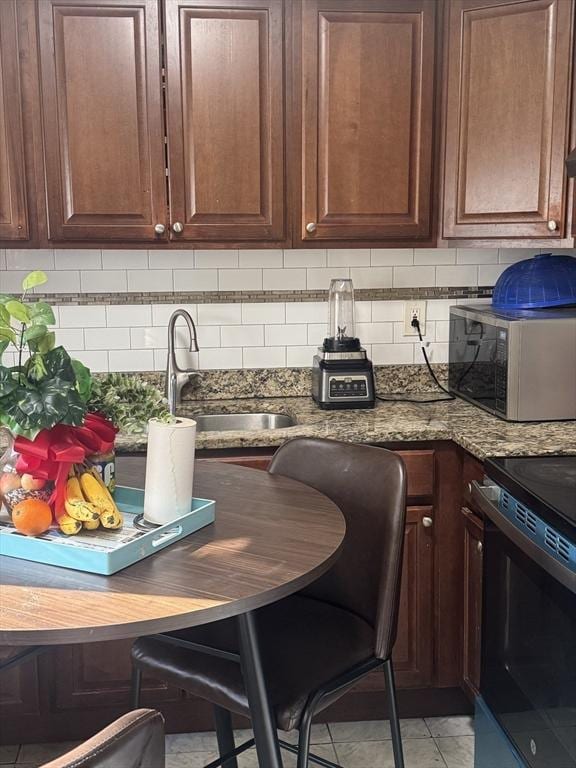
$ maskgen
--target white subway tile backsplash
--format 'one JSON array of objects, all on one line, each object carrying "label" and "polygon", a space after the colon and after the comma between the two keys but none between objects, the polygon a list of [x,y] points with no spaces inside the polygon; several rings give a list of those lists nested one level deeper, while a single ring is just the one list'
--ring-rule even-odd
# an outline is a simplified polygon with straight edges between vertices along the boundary
[{"label": "white subway tile backsplash", "polygon": [[203,326],[198,326],[197,331],[197,340],[199,348],[215,348],[221,346],[221,340],[220,325],[205,325]]},{"label": "white subway tile backsplash", "polygon": [[350,269],[350,276],[353,282],[354,288],[385,288],[392,287],[392,267],[354,267]]},{"label": "white subway tile backsplash", "polygon": [[[454,305],[458,302],[455,300],[442,299],[440,300],[427,301],[426,310],[427,320],[433,321],[442,320],[448,320],[449,316],[449,310],[450,306]],[[466,303],[470,303],[469,299]]]},{"label": "white subway tile backsplash", "polygon": [[395,266],[393,269],[393,287],[403,288],[406,287],[419,287],[434,286],[436,283],[436,268],[433,266]]},{"label": "white subway tile backsplash", "polygon": [[55,249],[54,254],[54,264],[55,270],[98,270],[102,269],[102,262],[101,251],[98,249]]},{"label": "white subway tile backsplash", "polygon": [[[135,349],[167,349],[168,337],[167,328],[159,326],[149,326],[147,327],[139,327],[131,328],[129,334],[129,343],[128,347]],[[188,346],[184,340],[184,328],[176,330],[175,347],[179,347]]]},{"label": "white subway tile backsplash", "polygon": [[195,265],[193,250],[150,250],[148,253],[148,265],[150,269],[193,269]]},{"label": "white subway tile backsplash", "polygon": [[327,322],[328,312],[328,306],[326,302],[286,302],[286,323],[306,323]]},{"label": "white subway tile backsplash", "polygon": [[137,371],[149,371],[154,370],[154,359],[152,350],[144,350],[124,349],[122,350],[110,350],[108,353],[110,370],[122,372]]},{"label": "white subway tile backsplash", "polygon": [[80,273],[76,271],[57,270],[59,271],[44,270],[48,279],[47,283],[35,290],[43,292],[46,291],[53,293],[76,293],[80,291]]},{"label": "white subway tile backsplash", "polygon": [[239,261],[238,250],[197,250],[195,253],[195,266],[198,268],[237,268]]},{"label": "white subway tile backsplash", "polygon": [[339,249],[327,249],[328,261],[327,259],[328,266],[342,266],[346,267],[357,266],[370,266],[370,249],[355,249],[341,248]]},{"label": "white subway tile backsplash", "polygon": [[436,286],[474,286],[478,285],[478,267],[474,265],[459,265],[455,266],[436,266]]},{"label": "white subway tile backsplash", "polygon": [[17,295],[22,293],[22,282],[28,273],[28,271],[6,271],[4,272],[0,272],[0,291],[11,294]]},{"label": "white subway tile backsplash", "polygon": [[521,248],[506,248],[498,250],[498,259],[499,263],[509,264],[529,258],[539,254],[541,252],[537,249]]},{"label": "white subway tile backsplash", "polygon": [[54,251],[51,249],[6,249],[5,251],[7,270],[22,270],[27,273],[34,270],[54,270]]},{"label": "white subway tile backsplash", "polygon": [[221,326],[221,342],[223,347],[235,347],[264,346],[264,327],[259,325],[248,325],[246,326],[238,325],[232,326]]},{"label": "white subway tile backsplash", "polygon": [[109,366],[109,355],[108,351],[98,351],[78,350],[68,349],[69,353],[73,359],[78,359],[93,372],[103,372],[120,370]]},{"label": "white subway tile backsplash", "polygon": [[243,325],[258,324],[281,324],[285,323],[285,303],[247,303],[242,305],[241,312],[241,321]]},{"label": "white subway tile backsplash", "polygon": [[304,324],[289,324],[285,325],[273,325],[265,327],[265,346],[293,346],[306,345],[308,342],[308,325]]},{"label": "white subway tile backsplash", "polygon": [[241,314],[241,304],[234,304],[217,303],[215,304],[202,304],[198,305],[198,325],[229,325],[236,324],[240,325],[242,323]]},{"label": "white subway tile backsplash", "polygon": [[[151,305],[152,317],[152,325],[157,326],[163,326],[167,328],[171,315],[178,309],[183,309],[190,314],[195,323],[197,322],[197,306],[188,304],[157,304]],[[178,318],[177,323],[177,327],[185,327],[185,322],[182,318]]]},{"label": "white subway tile backsplash", "polygon": [[113,350],[130,349],[131,345],[130,340],[130,328],[86,328],[84,331],[85,344],[84,345],[86,350]]},{"label": "white subway tile backsplash", "polygon": [[372,321],[399,321],[403,319],[404,315],[404,302],[397,300],[392,300],[388,301],[372,301]]},{"label": "white subway tile backsplash", "polygon": [[174,290],[179,291],[218,291],[218,269],[178,269],[173,272]]},{"label": "white subway tile backsplash", "polygon": [[146,326],[152,325],[152,313],[150,305],[107,305],[106,310],[107,321],[105,324],[109,327],[123,327]]},{"label": "white subway tile backsplash", "polygon": [[114,249],[106,250],[102,250],[102,265],[103,269],[108,270],[122,269],[145,270],[148,268],[148,252],[144,250],[130,250]]},{"label": "white subway tile backsplash", "polygon": [[[199,353],[190,351],[189,349],[175,349],[175,354],[177,365],[183,370],[190,369],[195,370],[199,369]],[[160,353],[164,355],[164,363],[163,368],[166,369],[166,364],[167,360],[166,353],[163,349]],[[160,350],[154,350],[155,359],[155,366],[156,364],[156,354]]]},{"label": "white subway tile backsplash", "polygon": [[243,350],[243,368],[281,368],[286,366],[286,350],[283,346],[275,347],[248,347]]},{"label": "white subway tile backsplash", "polygon": [[174,289],[173,278],[173,271],[168,269],[164,270],[157,269],[153,270],[145,269],[139,270],[127,270],[128,291],[133,292],[170,292]]},{"label": "white subway tile backsplash", "polygon": [[81,350],[85,348],[84,339],[84,330],[81,328],[55,328],[56,338],[56,344],[64,346],[67,349],[72,349]]},{"label": "white subway tile backsplash", "polygon": [[312,367],[313,356],[317,353],[317,345],[313,346],[294,346],[286,347],[286,363],[287,367],[293,367],[297,368],[304,367]]},{"label": "white subway tile backsplash", "polygon": [[201,369],[237,369],[242,368],[242,347],[236,347],[234,348],[221,348],[217,349],[201,348],[199,354],[199,364]]},{"label": "white subway tile backsplash", "polygon": [[429,265],[456,264],[456,251],[453,249],[436,249],[416,248],[414,252],[414,265]]},{"label": "white subway tile backsplash", "polygon": [[327,265],[327,253],[325,249],[295,249],[291,250],[284,250],[284,267],[290,268],[305,267],[303,268],[322,267]]},{"label": "white subway tile backsplash", "polygon": [[[444,342],[433,342],[426,345],[426,350],[430,363],[443,363],[448,362],[448,358],[449,352],[448,347],[448,343]],[[418,360],[419,349],[420,349],[419,345],[415,345],[415,360]]]},{"label": "white subway tile backsplash", "polygon": [[341,278],[348,278],[350,271],[348,267],[336,267],[332,266],[327,268],[311,268],[307,269],[307,290],[320,290],[325,289],[328,294],[331,280]]},{"label": "white subway tile backsplash", "polygon": [[220,291],[237,291],[262,290],[262,269],[218,269],[218,285]]},{"label": "white subway tile backsplash", "polygon": [[372,362],[377,365],[406,364],[411,364],[414,360],[414,345],[411,343],[402,343],[400,344],[373,344],[371,353],[372,355]]},{"label": "white subway tile backsplash", "polygon": [[449,320],[442,320],[435,323],[436,329],[435,338],[436,342],[449,342],[449,334],[450,324]]},{"label": "white subway tile backsplash", "polygon": [[371,249],[371,266],[411,266],[414,262],[414,249]]},{"label": "white subway tile backsplash", "polygon": [[262,249],[258,250],[239,250],[239,268],[274,268],[283,266],[283,251],[280,249]]},{"label": "white subway tile backsplash", "polygon": [[320,346],[327,335],[327,328],[326,323],[314,323],[307,325],[307,345],[313,345]]},{"label": "white subway tile backsplash", "polygon": [[277,269],[263,269],[263,290],[306,290],[307,278],[306,269],[302,268],[281,268]]},{"label": "white subway tile backsplash", "polygon": [[5,270],[7,269],[6,260],[6,254],[4,249],[0,249],[0,270]]},{"label": "white subway tile backsplash", "polygon": [[105,306],[59,306],[59,325],[63,328],[77,328],[104,327],[109,324],[106,319],[107,314]]},{"label": "white subway tile backsplash", "polygon": [[478,271],[479,275],[478,280],[478,284],[482,286],[493,286],[504,271],[508,268],[509,264],[496,264],[494,265],[478,265]]},{"label": "white subway tile backsplash", "polygon": [[456,260],[458,264],[493,264],[498,262],[498,251],[495,249],[491,249],[459,248],[457,251],[457,258]]},{"label": "white subway tile backsplash", "polygon": [[393,336],[393,324],[384,322],[383,323],[375,322],[370,323],[356,323],[356,335],[360,340],[363,345],[370,344],[380,344],[392,342]]},{"label": "white subway tile backsplash", "polygon": [[87,293],[100,292],[98,293],[127,292],[127,276],[124,270],[95,270],[80,271],[80,280],[82,292]]},{"label": "white subway tile backsplash", "polygon": [[356,301],[355,306],[355,318],[356,322],[370,322],[372,319],[372,301]]}]

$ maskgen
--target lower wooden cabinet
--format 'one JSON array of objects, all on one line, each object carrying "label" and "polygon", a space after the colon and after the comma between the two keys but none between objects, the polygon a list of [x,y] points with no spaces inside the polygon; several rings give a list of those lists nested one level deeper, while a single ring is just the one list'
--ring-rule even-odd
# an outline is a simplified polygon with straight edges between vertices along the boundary
[{"label": "lower wooden cabinet", "polygon": [[484,522],[467,507],[462,507],[462,513],[464,520],[464,608],[462,677],[465,691],[473,698],[479,692],[480,678],[481,637],[482,617],[482,583],[483,561],[483,544]]}]

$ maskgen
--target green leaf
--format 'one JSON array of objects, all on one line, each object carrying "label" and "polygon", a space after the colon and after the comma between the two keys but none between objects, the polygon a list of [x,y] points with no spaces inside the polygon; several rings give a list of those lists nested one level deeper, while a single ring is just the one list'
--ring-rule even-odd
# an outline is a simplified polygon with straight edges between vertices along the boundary
[{"label": "green leaf", "polygon": [[11,299],[4,305],[12,317],[21,322],[27,324],[30,320],[30,315],[27,307],[21,302],[15,299]]},{"label": "green leaf", "polygon": [[7,340],[0,340],[0,359],[7,347],[8,347],[9,343]]},{"label": "green leaf", "polygon": [[10,314],[2,303],[0,303],[0,323],[3,325],[9,325],[10,323]]},{"label": "green leaf", "polygon": [[90,370],[81,362],[79,360],[73,359],[72,364],[76,377],[76,388],[83,402],[87,403],[91,395],[92,387],[92,378]]},{"label": "green leaf", "polygon": [[27,291],[46,283],[48,280],[48,278],[44,271],[37,270],[30,273],[23,279],[22,284],[23,291]]},{"label": "green leaf", "polygon": [[46,335],[47,331],[46,325],[32,325],[27,327],[24,333],[23,337],[26,342],[37,340]]},{"label": "green leaf", "polygon": [[35,351],[41,354],[45,354],[53,349],[55,345],[55,333],[51,331],[47,333],[37,341],[34,341],[31,345]]},{"label": "green leaf", "polygon": [[[16,377],[15,377],[10,369],[4,366],[0,366],[0,398],[3,398],[9,395],[18,388],[18,382]],[[0,412],[3,410],[0,407]]]},{"label": "green leaf", "polygon": [[67,381],[74,385],[76,382],[76,376],[72,365],[72,361],[69,355],[61,345],[46,353],[43,357],[46,368],[46,376],[49,378],[58,378]]},{"label": "green leaf", "polygon": [[45,302],[37,302],[32,304],[28,305],[31,319],[34,324],[54,325],[56,321],[53,310],[51,306]]},{"label": "green leaf", "polygon": [[0,340],[9,342],[16,343],[16,335],[12,328],[8,327],[0,327]]}]

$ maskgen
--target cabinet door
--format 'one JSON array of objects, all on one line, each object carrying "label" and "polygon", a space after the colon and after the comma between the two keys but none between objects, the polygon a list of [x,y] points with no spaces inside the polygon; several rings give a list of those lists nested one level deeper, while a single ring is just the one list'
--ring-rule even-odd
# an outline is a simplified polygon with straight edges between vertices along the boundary
[{"label": "cabinet door", "polygon": [[434,33],[436,0],[303,0],[302,41],[302,77],[303,163],[301,236],[303,240],[368,240],[427,236],[430,230],[431,173],[434,79]]},{"label": "cabinet door", "polygon": [[55,240],[135,241],[155,239],[154,224],[166,222],[166,188],[161,98],[161,76],[158,5],[155,0],[39,0],[39,27],[49,238]]},{"label": "cabinet door", "polygon": [[[432,507],[408,507],[405,535],[404,551],[397,639],[394,647],[393,660],[397,685],[402,688],[431,686],[433,681],[434,626],[433,621],[434,580],[433,565],[433,526],[429,524],[433,519]],[[354,690],[381,690],[385,688],[383,675],[381,669],[371,673]]]},{"label": "cabinet door", "polygon": [[171,230],[173,239],[226,241],[277,240],[284,238],[284,65],[283,0],[166,0],[167,113]]},{"label": "cabinet door", "polygon": [[443,233],[445,237],[479,238],[494,237],[562,237],[566,227],[564,203],[565,187],[564,159],[567,153],[573,2],[569,0],[523,0],[517,3],[498,0],[453,0],[449,3],[448,76]]},{"label": "cabinet door", "polygon": [[465,689],[473,699],[478,693],[480,681],[482,602],[482,581],[483,539],[484,525],[482,520],[467,508],[463,508],[462,513],[464,517],[464,628],[463,639],[463,681]]},{"label": "cabinet door", "polygon": [[0,240],[25,240],[29,237],[25,183],[24,138],[23,134],[21,90],[19,64],[19,46],[17,34],[16,0],[4,0],[0,5]]}]

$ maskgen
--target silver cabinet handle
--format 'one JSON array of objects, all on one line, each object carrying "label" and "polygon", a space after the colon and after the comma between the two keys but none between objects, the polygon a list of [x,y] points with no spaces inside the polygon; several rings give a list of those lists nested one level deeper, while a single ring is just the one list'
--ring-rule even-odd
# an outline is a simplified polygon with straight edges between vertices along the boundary
[{"label": "silver cabinet handle", "polygon": [[154,226],[154,230],[156,234],[160,235],[164,233],[165,231],[165,225],[160,223],[159,223]]},{"label": "silver cabinet handle", "polygon": [[312,222],[308,222],[310,223],[307,223],[305,228],[308,233],[312,233],[316,231],[317,227],[316,223]]},{"label": "silver cabinet handle", "polygon": [[429,528],[433,526],[433,519],[430,517],[426,516],[422,518],[422,523],[424,527]]},{"label": "silver cabinet handle", "polygon": [[172,231],[177,234],[179,234],[183,232],[184,228],[183,224],[177,221],[172,224]]},{"label": "silver cabinet handle", "polygon": [[483,553],[483,543],[480,541],[478,541],[476,546],[477,550],[478,553],[481,554]]},{"label": "silver cabinet handle", "polygon": [[547,222],[547,226],[548,230],[552,232],[557,230],[558,226],[557,222],[552,219]]}]

